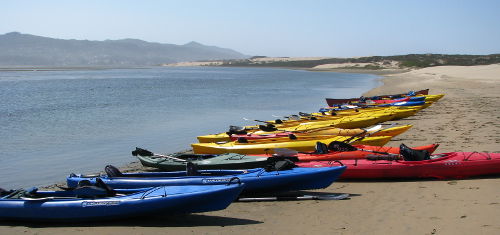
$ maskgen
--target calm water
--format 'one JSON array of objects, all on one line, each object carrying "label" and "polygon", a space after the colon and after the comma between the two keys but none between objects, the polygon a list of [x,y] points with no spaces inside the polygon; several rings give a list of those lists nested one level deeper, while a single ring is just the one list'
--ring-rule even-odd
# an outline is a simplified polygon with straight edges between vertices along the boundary
[{"label": "calm water", "polygon": [[377,85],[376,76],[363,74],[348,74],[277,69],[235,68],[154,68],[150,69],[133,69],[70,71],[0,72],[0,187],[9,188],[45,185],[63,181],[69,173],[89,173],[101,171],[106,164],[123,165],[134,160],[130,153],[137,145],[158,153],[168,153],[190,148],[189,144],[196,141],[195,136],[225,131],[229,125],[247,125],[255,123],[243,121],[242,117],[265,120],[275,119],[272,115],[285,115],[301,111],[312,112],[325,105],[324,97],[346,97],[357,96]]}]

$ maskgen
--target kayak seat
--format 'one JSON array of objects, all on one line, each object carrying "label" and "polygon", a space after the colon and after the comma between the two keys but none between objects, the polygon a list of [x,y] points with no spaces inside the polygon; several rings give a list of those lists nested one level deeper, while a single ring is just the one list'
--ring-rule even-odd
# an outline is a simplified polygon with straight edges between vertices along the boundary
[{"label": "kayak seat", "polygon": [[293,114],[295,115],[291,115],[287,118],[290,120],[300,120],[301,119],[299,115],[297,115]]},{"label": "kayak seat", "polygon": [[403,144],[401,144],[400,147],[400,154],[406,162],[407,161],[416,161],[429,160],[430,158],[430,153],[426,150],[418,150],[412,149]]},{"label": "kayak seat", "polygon": [[72,190],[75,196],[79,198],[91,198],[106,197],[111,196],[105,188],[103,188],[96,186],[88,185],[84,185],[86,186],[80,186]]},{"label": "kayak seat", "polygon": [[77,183],[77,187],[92,186],[93,186],[91,182],[88,180],[82,180]]},{"label": "kayak seat", "polygon": [[328,150],[336,152],[343,152],[352,151],[356,151],[359,150],[355,147],[349,144],[343,142],[337,141],[332,141],[328,146]]},{"label": "kayak seat", "polygon": [[123,177],[123,173],[121,173],[119,169],[112,165],[108,165],[105,167],[105,171],[109,178],[110,177]]},{"label": "kayak seat", "polygon": [[317,142],[315,148],[315,152],[314,150],[313,154],[327,154],[329,153],[329,149],[327,145],[321,142]]},{"label": "kayak seat", "polygon": [[200,175],[199,171],[198,170],[198,165],[194,163],[190,162],[187,162],[186,167],[186,175],[189,176],[195,176]]},{"label": "kayak seat", "polygon": [[266,172],[278,171],[287,170],[297,167],[297,166],[292,160],[288,159],[274,159],[274,161],[269,159],[268,162],[271,162],[264,168]]},{"label": "kayak seat", "polygon": [[108,185],[100,178],[96,178],[96,181],[95,186],[101,188],[105,189],[106,193],[107,191],[107,196],[114,196],[116,195],[116,191]]},{"label": "kayak seat", "polygon": [[68,188],[58,187],[66,191],[71,191],[74,197],[77,198],[98,198],[115,196],[116,194],[115,190],[110,187],[106,184],[100,178],[96,178],[96,180],[95,184],[92,184],[92,182],[88,180],[80,180],[75,188]]},{"label": "kayak seat", "polygon": [[246,138],[242,137],[238,137],[237,142],[240,143],[248,143],[248,140]]},{"label": "kayak seat", "polygon": [[277,119],[273,122],[275,122],[275,124],[283,124],[283,121],[281,119]]},{"label": "kayak seat", "polygon": [[233,134],[247,134],[247,133],[244,127],[236,126],[230,126],[229,129],[229,131],[225,133],[230,136]]},{"label": "kayak seat", "polygon": [[266,124],[268,125],[259,125],[259,129],[263,131],[270,132],[278,130],[275,126],[271,124]]}]

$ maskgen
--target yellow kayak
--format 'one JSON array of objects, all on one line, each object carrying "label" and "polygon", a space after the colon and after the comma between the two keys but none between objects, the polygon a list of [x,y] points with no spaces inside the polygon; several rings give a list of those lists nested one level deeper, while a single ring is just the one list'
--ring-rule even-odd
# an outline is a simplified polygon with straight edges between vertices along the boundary
[{"label": "yellow kayak", "polygon": [[[340,128],[344,129],[363,128],[375,125],[382,122],[403,118],[414,114],[419,111],[415,109],[403,109],[401,110],[397,110],[393,112],[387,112],[373,113],[372,115],[364,116],[348,116],[326,121],[322,120],[312,121],[293,126],[284,126],[274,125],[278,128],[277,132],[267,132],[270,133],[274,133],[288,131],[294,132],[297,131],[307,131],[328,128]],[[200,143],[208,143],[224,141],[229,141],[230,139],[228,133],[221,133],[217,134],[213,134],[200,136],[196,137]],[[256,126],[245,126],[244,128],[246,133],[254,133],[261,130]]]},{"label": "yellow kayak", "polygon": [[[362,129],[358,128],[354,129],[345,129],[332,127],[328,127],[306,131],[294,132],[284,132],[280,131],[270,132],[258,131],[253,133],[241,134],[234,134],[230,136],[222,134],[216,135],[211,139],[209,138],[201,139],[201,141],[205,141],[220,142],[227,141],[227,142],[236,140],[239,138],[243,138],[251,140],[255,139],[276,138],[281,137],[285,137],[290,134],[307,137],[308,136],[324,136],[328,135],[332,137],[337,136],[390,136],[394,137],[403,133],[412,127],[412,125],[407,125],[385,128],[383,130],[381,125],[379,125],[368,129]],[[211,143],[209,142],[199,142],[202,143]]]},{"label": "yellow kayak", "polygon": [[299,125],[292,127],[285,128],[285,130],[290,131],[308,130],[313,129],[321,128],[329,126],[333,126],[339,128],[346,128],[344,129],[353,128],[362,128],[374,125],[382,122],[399,119],[403,117],[414,115],[418,111],[414,110],[402,110],[397,112],[383,113],[375,113],[369,116],[365,117],[352,116],[346,117],[332,121],[318,121],[302,123]]},{"label": "yellow kayak", "polygon": [[[350,129],[330,128],[322,128],[324,129],[319,129],[307,131],[295,134],[298,136],[326,135],[347,136],[354,136],[362,134],[366,130],[360,129]],[[370,131],[366,132],[367,135],[372,136],[390,136],[394,137],[403,133],[412,127],[412,125],[402,125],[404,126],[399,126],[387,128],[386,129]],[[258,132],[254,133],[258,135]]]},{"label": "yellow kayak", "polygon": [[[420,107],[418,108],[406,109],[390,108],[392,109],[382,108],[374,109],[370,111],[365,110],[356,112],[357,111],[337,112],[333,113],[331,112],[323,114],[321,113],[314,113],[307,116],[301,116],[295,115],[296,119],[283,120],[279,119],[270,121],[265,121],[265,123],[271,124],[276,126],[277,128],[281,128],[295,126],[304,123],[308,123],[326,121],[332,121],[337,120],[348,117],[354,118],[361,117],[378,117],[384,115],[392,115],[396,116],[392,120],[399,119],[413,115],[421,109]],[[246,126],[246,129],[256,129],[259,127],[256,125],[252,126]]]},{"label": "yellow kayak", "polygon": [[[345,128],[343,129],[352,128],[362,128],[372,126],[378,123],[389,120],[387,116],[381,117],[362,117],[360,118],[344,117],[340,119],[329,121],[325,121],[324,123],[316,125],[307,124],[295,125],[297,126],[279,128],[276,130],[280,132],[289,131],[303,131],[316,129],[321,128],[330,127]],[[200,143],[208,143],[224,141],[228,141],[230,136],[226,133],[220,133],[218,134],[213,134],[196,137]],[[245,129],[247,133],[253,133],[260,130],[252,126],[246,126]]]},{"label": "yellow kayak", "polygon": [[[240,143],[236,141],[221,143],[196,143],[191,145],[195,154],[219,154],[228,153],[251,154],[259,154],[272,153],[274,148],[286,148],[293,149],[297,151],[314,151],[317,142],[319,141],[328,144],[334,141],[345,141],[352,137],[338,136],[334,137],[328,136],[330,138],[309,138],[297,137],[296,139],[284,138],[278,138],[271,140],[261,140],[249,141],[246,143]],[[392,137],[390,136],[378,136],[374,137],[366,137],[352,143],[353,144],[359,144],[377,146],[382,146],[389,142]]]},{"label": "yellow kayak", "polygon": [[434,95],[422,95],[426,97],[425,100],[426,102],[431,101],[431,102],[435,102],[443,97],[444,97],[445,94],[438,94]]}]

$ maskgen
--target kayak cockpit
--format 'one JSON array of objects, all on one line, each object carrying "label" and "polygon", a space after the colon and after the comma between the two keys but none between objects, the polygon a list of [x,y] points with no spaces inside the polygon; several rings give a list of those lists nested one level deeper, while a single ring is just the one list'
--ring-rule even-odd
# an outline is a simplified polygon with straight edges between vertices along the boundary
[{"label": "kayak cockpit", "polygon": [[93,184],[87,180],[83,180],[79,182],[77,187],[73,188],[62,188],[62,191],[38,191],[38,188],[34,187],[29,189],[5,190],[0,190],[0,199],[17,199],[33,201],[41,201],[59,199],[92,199],[101,198],[114,197],[118,195],[116,191],[107,185],[98,177],[95,184]]}]

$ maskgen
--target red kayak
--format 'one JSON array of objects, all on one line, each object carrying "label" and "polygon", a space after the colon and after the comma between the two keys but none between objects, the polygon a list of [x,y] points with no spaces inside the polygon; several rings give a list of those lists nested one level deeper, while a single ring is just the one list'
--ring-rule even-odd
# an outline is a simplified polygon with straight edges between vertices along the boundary
[{"label": "red kayak", "polygon": [[[435,178],[439,179],[458,178],[465,178],[477,176],[500,174],[500,153],[457,152],[451,152],[431,156],[429,160],[414,161],[396,160],[370,160],[366,159],[352,160],[342,160],[341,163],[347,166],[346,171],[342,174],[340,178],[345,179],[373,179],[396,178]],[[302,167],[318,167],[337,166],[340,162],[315,161],[310,162],[298,162],[296,164]]]},{"label": "red kayak", "polygon": [[[354,147],[361,150],[353,151],[332,151],[327,149],[323,150],[328,153],[319,154],[318,147],[316,152],[305,153],[303,152],[298,152],[287,156],[291,156],[298,157],[298,161],[331,161],[335,160],[356,159],[364,159],[368,155],[374,155],[395,154],[400,154],[400,147],[371,146],[367,145],[354,145]],[[433,153],[437,148],[440,144],[430,144],[432,145],[421,146],[413,148],[415,150],[425,150],[430,153]],[[252,156],[264,156],[269,157],[272,155],[260,155],[252,154]],[[374,153],[374,151],[378,152],[380,153]]]}]

